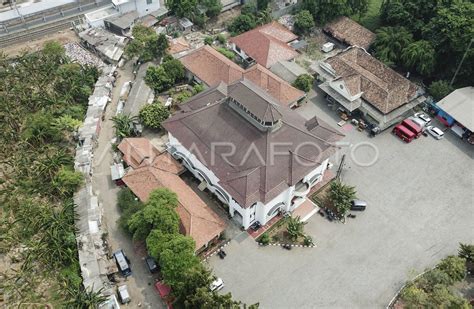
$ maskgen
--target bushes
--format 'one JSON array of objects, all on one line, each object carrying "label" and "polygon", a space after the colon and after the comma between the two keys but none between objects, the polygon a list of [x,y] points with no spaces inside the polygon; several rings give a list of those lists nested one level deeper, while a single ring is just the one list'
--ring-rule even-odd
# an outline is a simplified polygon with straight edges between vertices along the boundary
[{"label": "bushes", "polygon": [[299,76],[298,76],[294,83],[293,82],[293,86],[303,91],[308,92],[312,89],[312,87],[314,79],[311,75],[307,74],[303,74]]},{"label": "bushes", "polygon": [[295,31],[299,34],[304,34],[310,31],[315,25],[313,17],[309,11],[307,10],[301,10],[295,17],[295,25],[294,23]]},{"label": "bushes", "polygon": [[139,117],[141,121],[145,126],[153,129],[157,129],[161,128],[161,123],[169,117],[170,111],[163,105],[159,102],[153,102],[155,103],[145,105],[139,112]]},{"label": "bushes", "polygon": [[428,91],[435,101],[439,101],[453,91],[454,89],[447,81],[443,80],[439,80],[431,83],[429,87]]},{"label": "bushes", "polygon": [[176,83],[184,79],[185,75],[185,71],[184,67],[179,60],[175,59],[170,56],[166,56],[163,60],[162,65],[157,67],[153,66],[148,68],[145,76],[145,81],[147,85],[155,91],[155,93],[160,93],[169,89]]},{"label": "bushes", "polygon": [[407,308],[417,308],[421,307],[434,308],[469,308],[468,304],[466,300],[458,296],[452,291],[451,286],[455,283],[460,281],[464,278],[466,270],[466,261],[463,257],[449,256],[439,262],[436,267],[426,272],[415,280],[407,285],[402,291],[400,295],[403,305]]},{"label": "bushes", "polygon": [[232,60],[234,60],[235,55],[234,52],[231,51],[221,47],[217,47],[216,50],[218,51],[229,59]]},{"label": "bushes", "polygon": [[270,242],[270,238],[268,234],[266,233],[265,233],[260,237],[259,242],[263,245],[268,245]]}]

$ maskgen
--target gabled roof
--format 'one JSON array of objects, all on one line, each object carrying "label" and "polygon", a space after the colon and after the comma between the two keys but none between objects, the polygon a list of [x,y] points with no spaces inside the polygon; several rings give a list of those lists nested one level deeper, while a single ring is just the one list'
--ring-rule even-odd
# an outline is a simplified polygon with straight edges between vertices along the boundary
[{"label": "gabled roof", "polygon": [[127,164],[133,168],[137,168],[143,166],[151,164],[159,154],[159,152],[156,148],[152,146],[148,139],[144,138],[124,138],[119,145],[118,148],[123,154],[123,159]]},{"label": "gabled roof", "polygon": [[[224,221],[209,208],[202,200],[177,174],[182,171],[183,167],[167,153],[158,154],[152,164],[143,164],[139,167],[128,172],[122,179],[123,181],[141,201],[146,202],[151,192],[158,188],[167,188],[176,193],[178,198],[178,203],[177,212],[180,217],[181,224],[184,229],[183,233],[192,237],[196,244],[196,249],[200,248],[216,237],[221,234],[225,227]],[[146,145],[143,141],[133,142],[134,138],[129,138],[127,142],[136,145]],[[149,142],[145,149],[154,148]],[[146,154],[147,150],[137,151]]]},{"label": "gabled roof", "polygon": [[[246,79],[228,87],[229,95],[236,89],[247,97],[248,101],[245,106],[251,106],[255,100],[263,100],[257,103],[259,112],[262,105],[267,107],[261,109],[264,116],[278,117],[280,121],[278,126],[273,129],[261,130],[235,109],[230,99],[205,104],[193,105],[193,98],[183,105],[189,105],[188,109],[174,115],[163,123],[163,127],[220,179],[219,185],[225,190],[243,207],[248,207],[258,201],[267,203],[290,186],[294,185],[318,166],[335,151],[334,142],[342,138],[342,134],[317,118],[307,121],[289,108],[274,103],[272,98],[258,94],[258,87]],[[236,151],[229,156],[229,147],[211,147],[220,143],[224,145],[234,145]],[[208,149],[215,149],[212,153]]]},{"label": "gabled roof", "polygon": [[208,45],[206,45],[187,54],[179,59],[186,68],[189,71],[199,79],[209,86],[214,86],[222,82],[230,84],[243,78],[249,79],[265,91],[279,102],[285,105],[290,105],[294,103],[305,96],[304,92],[295,88],[285,81],[264,67],[258,64],[253,66],[249,69],[245,70],[229,59]]},{"label": "gabled roof", "polygon": [[236,45],[257,62],[267,68],[269,68],[280,60],[290,60],[298,56],[297,51],[286,43],[294,40],[298,37],[282,25],[275,21],[268,24],[263,25],[252,30],[248,31],[230,39],[230,41]]},{"label": "gabled roof", "polygon": [[376,35],[369,30],[348,17],[342,16],[327,25],[323,30],[328,33],[332,36],[338,40],[351,46],[358,46],[363,48],[367,50],[375,39]]},{"label": "gabled roof", "polygon": [[265,122],[277,122],[282,116],[277,107],[279,104],[270,96],[252,83],[245,79],[228,86],[228,96],[238,102],[259,119]]},{"label": "gabled roof", "polygon": [[362,48],[353,46],[334,56],[327,59],[325,63],[330,65],[334,71],[336,76],[336,80],[343,80],[347,86],[351,95],[354,96],[362,91],[362,98],[371,104],[381,112],[387,114],[415,98],[417,89],[417,86],[369,54]]}]

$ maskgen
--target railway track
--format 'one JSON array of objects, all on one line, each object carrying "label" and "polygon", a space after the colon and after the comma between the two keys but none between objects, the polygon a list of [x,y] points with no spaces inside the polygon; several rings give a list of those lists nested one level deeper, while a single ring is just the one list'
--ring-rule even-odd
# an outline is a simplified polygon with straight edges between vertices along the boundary
[{"label": "railway track", "polygon": [[72,16],[72,17],[46,24],[33,28],[27,29],[2,36],[0,36],[0,48],[4,48],[13,44],[26,42],[32,40],[43,37],[43,36],[54,33],[58,31],[66,29],[72,26],[72,22],[79,19],[81,16]]}]

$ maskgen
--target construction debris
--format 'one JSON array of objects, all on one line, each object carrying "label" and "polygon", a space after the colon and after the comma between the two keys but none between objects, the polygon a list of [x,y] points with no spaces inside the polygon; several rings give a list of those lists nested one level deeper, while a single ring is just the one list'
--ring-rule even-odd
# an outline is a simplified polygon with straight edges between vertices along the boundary
[{"label": "construction debris", "polygon": [[78,43],[72,42],[73,43],[68,43],[64,45],[65,51],[67,56],[74,62],[76,62],[82,65],[87,65],[94,66],[101,69],[105,64],[101,59],[87,50],[82,47]]}]

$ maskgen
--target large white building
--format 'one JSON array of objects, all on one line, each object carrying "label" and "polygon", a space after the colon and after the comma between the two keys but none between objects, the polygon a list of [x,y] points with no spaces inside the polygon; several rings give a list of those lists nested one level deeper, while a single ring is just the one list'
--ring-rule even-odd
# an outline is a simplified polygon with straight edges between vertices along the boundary
[{"label": "large white building", "polygon": [[110,5],[86,14],[85,15],[86,22],[92,27],[104,27],[104,20],[116,17],[118,17],[130,12],[136,12],[138,17],[142,17],[159,10],[161,6],[160,4],[160,0],[112,0]]},{"label": "large white building", "polygon": [[182,112],[176,114],[162,124],[169,134],[168,151],[185,165],[201,182],[200,188],[206,188],[228,206],[230,215],[246,229],[257,220],[263,225],[280,212],[291,212],[304,202],[312,187],[321,180],[328,165],[329,157],[335,150],[334,143],[344,136],[317,118],[306,120],[287,107],[282,105],[249,80],[244,79],[227,86],[224,82],[197,95],[181,106]]}]

